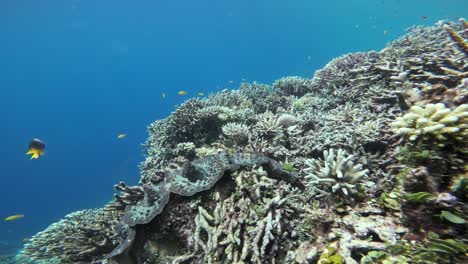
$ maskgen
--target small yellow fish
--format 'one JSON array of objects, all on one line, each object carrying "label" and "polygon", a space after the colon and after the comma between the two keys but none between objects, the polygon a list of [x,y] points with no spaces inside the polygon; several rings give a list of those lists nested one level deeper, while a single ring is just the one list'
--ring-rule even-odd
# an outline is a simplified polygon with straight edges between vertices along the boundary
[{"label": "small yellow fish", "polygon": [[166,97],[166,93],[162,92],[164,93],[161,93],[161,96],[164,100]]},{"label": "small yellow fish", "polygon": [[21,242],[26,243],[28,243],[32,240],[29,238],[25,238],[21,240],[23,241]]},{"label": "small yellow fish", "polygon": [[17,215],[12,215],[5,218],[4,221],[13,221],[19,219],[24,218],[24,215],[22,214],[15,214]]},{"label": "small yellow fish", "polygon": [[187,92],[182,90],[178,92],[178,95],[185,96],[183,95],[187,95]]},{"label": "small yellow fish", "polygon": [[29,159],[36,159],[40,156],[44,154],[45,144],[45,143],[38,139],[34,139],[30,141],[27,153],[25,154],[30,155],[31,155],[31,158]]},{"label": "small yellow fish", "polygon": [[118,139],[122,139],[126,137],[126,134],[118,134],[117,137]]},{"label": "small yellow fish", "polygon": [[383,31],[384,36],[386,36],[388,33],[388,31],[386,30]]},{"label": "small yellow fish", "polygon": [[198,91],[197,96],[201,97],[205,95],[204,94],[203,92],[199,92]]},{"label": "small yellow fish", "polygon": [[232,84],[235,82],[232,80],[230,80],[229,83]]}]

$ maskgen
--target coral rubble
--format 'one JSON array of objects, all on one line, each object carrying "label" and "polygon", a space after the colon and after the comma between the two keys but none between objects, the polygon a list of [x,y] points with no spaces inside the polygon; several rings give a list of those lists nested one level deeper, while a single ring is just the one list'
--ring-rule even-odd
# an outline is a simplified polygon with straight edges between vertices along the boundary
[{"label": "coral rubble", "polygon": [[146,156],[140,167],[141,177],[138,186],[116,185],[115,200],[104,208],[73,213],[34,236],[17,256],[18,263],[310,263],[467,263],[466,217],[468,210],[465,204],[468,197],[467,136],[468,106],[468,65],[466,57],[466,21],[461,24],[443,21],[432,27],[417,27],[382,50],[349,54],[334,59],[310,79],[299,77],[282,77],[271,86],[257,83],[242,83],[238,90],[220,92],[203,99],[189,99],[166,118],[155,122],[148,127],[149,136],[145,144]]}]

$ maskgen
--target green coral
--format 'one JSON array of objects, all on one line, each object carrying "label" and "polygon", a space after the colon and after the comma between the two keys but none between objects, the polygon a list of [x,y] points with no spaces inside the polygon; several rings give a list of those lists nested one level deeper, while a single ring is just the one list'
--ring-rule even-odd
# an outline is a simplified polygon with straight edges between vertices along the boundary
[{"label": "green coral", "polygon": [[410,108],[409,112],[395,120],[392,125],[393,129],[397,134],[407,136],[410,141],[415,141],[420,139],[431,140],[435,139],[440,142],[448,141],[449,137],[462,142],[468,137],[468,104],[463,104],[453,109],[448,108],[442,103],[438,103],[436,104],[428,104],[422,107],[420,106],[414,106]]},{"label": "green coral", "polygon": [[399,192],[395,191],[390,191],[392,192],[386,192],[382,193],[378,201],[380,204],[389,209],[399,211],[401,206],[400,200],[400,196]]},{"label": "green coral", "polygon": [[344,263],[343,258],[337,251],[337,244],[338,243],[334,242],[327,245],[326,248],[320,256],[320,257],[317,263],[320,264],[340,264]]},{"label": "green coral", "polygon": [[291,163],[285,162],[281,164],[283,170],[287,171],[291,173],[296,171],[296,170],[293,164]]}]

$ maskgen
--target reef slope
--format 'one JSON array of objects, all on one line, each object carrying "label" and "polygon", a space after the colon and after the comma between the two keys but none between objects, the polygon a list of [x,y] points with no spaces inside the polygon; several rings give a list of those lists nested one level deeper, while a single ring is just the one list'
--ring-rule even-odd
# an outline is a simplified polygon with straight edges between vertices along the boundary
[{"label": "reef slope", "polygon": [[138,186],[115,185],[118,195],[104,208],[73,213],[34,236],[16,257],[19,263],[348,263],[467,263],[466,216],[467,182],[468,96],[467,23],[461,19],[461,23],[441,22],[432,27],[413,27],[408,33],[379,52],[353,53],[334,59],[310,79],[295,77],[282,78],[269,85],[254,83],[243,83],[238,90],[220,92],[203,99],[189,99],[169,116],[148,126],[149,137],[145,145],[146,159],[141,165],[141,180]]}]

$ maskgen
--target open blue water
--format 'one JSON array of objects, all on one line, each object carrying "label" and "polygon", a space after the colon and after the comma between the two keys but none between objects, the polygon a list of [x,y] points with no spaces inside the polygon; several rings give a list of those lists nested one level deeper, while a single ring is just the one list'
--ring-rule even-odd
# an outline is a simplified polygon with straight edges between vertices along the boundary
[{"label": "open blue water", "polygon": [[[407,27],[420,24],[430,25],[441,19],[455,19],[468,14],[468,0],[346,0],[324,1],[302,0],[139,0],[5,0],[0,3],[0,213],[1,219],[13,214],[24,214],[25,218],[10,222],[0,222],[0,248],[21,245],[21,240],[31,236],[72,211],[101,206],[112,198],[114,184],[122,180],[130,184],[136,184],[139,178],[138,165],[143,159],[141,143],[145,142],[147,125],[168,115],[180,103],[199,92],[209,93],[227,88],[236,88],[242,80],[269,83],[283,76],[296,75],[308,77],[334,57],[354,51],[380,50],[388,42],[402,35]],[[37,137],[47,142],[46,155],[37,160],[30,160],[25,154],[29,140]],[[118,133],[127,133],[127,138],[117,139]],[[179,90],[188,91],[186,96],[176,95]],[[161,98],[161,92],[168,94],[166,99]]]}]

